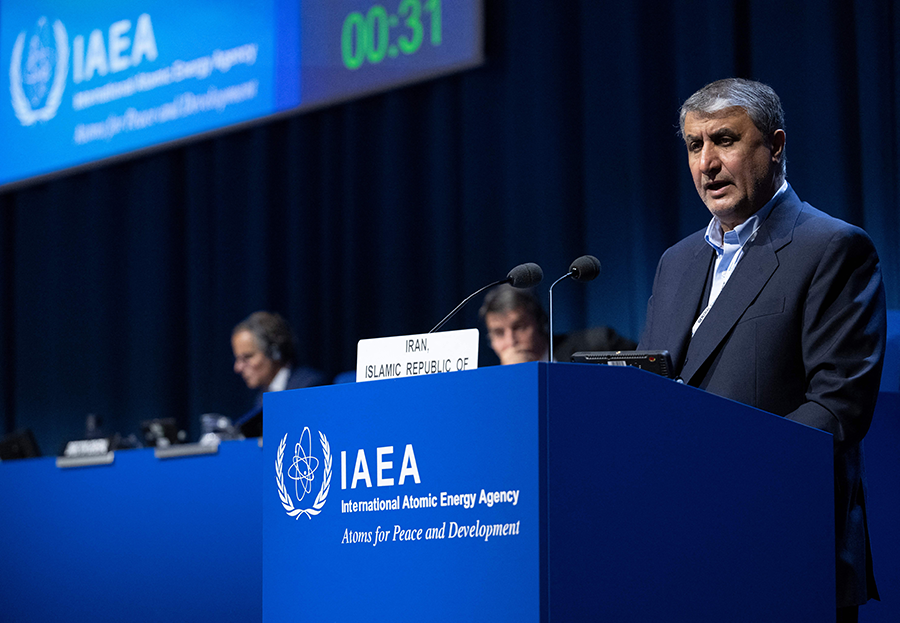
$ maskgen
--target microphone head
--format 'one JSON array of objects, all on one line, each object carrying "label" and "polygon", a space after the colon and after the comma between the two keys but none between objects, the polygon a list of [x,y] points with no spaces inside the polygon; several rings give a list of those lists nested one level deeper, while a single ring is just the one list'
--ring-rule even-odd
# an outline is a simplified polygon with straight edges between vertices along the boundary
[{"label": "microphone head", "polygon": [[597,258],[591,255],[584,255],[573,261],[569,269],[573,280],[585,282],[593,280],[600,274],[601,268],[601,264]]},{"label": "microphone head", "polygon": [[536,286],[542,281],[543,275],[542,269],[536,263],[526,263],[515,267],[509,273],[507,277],[508,282],[515,288],[530,288]]}]

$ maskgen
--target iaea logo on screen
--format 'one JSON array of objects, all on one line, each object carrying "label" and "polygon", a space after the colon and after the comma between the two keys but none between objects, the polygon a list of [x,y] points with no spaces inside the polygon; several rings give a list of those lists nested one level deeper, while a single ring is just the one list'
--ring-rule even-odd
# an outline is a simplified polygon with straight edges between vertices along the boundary
[{"label": "iaea logo on screen", "polygon": [[47,121],[55,116],[62,100],[68,72],[69,52],[68,36],[64,25],[57,19],[51,27],[46,17],[40,17],[30,35],[23,31],[17,37],[13,49],[9,75],[12,106],[18,119],[25,127],[40,121]]},{"label": "iaea logo on screen", "polygon": [[[295,446],[293,459],[287,470],[288,478],[294,481],[294,496],[292,497],[284,482],[284,455],[288,434],[285,435],[279,445],[275,465],[277,489],[282,505],[289,516],[299,519],[302,514],[310,518],[319,514],[326,501],[329,490],[332,471],[332,457],[329,444],[325,435],[320,430],[319,434],[323,455],[321,463],[312,453],[311,433],[308,427],[304,427],[300,440]],[[311,494],[317,475],[320,471],[322,482],[311,508],[295,508],[294,499],[299,506],[306,496]]]}]

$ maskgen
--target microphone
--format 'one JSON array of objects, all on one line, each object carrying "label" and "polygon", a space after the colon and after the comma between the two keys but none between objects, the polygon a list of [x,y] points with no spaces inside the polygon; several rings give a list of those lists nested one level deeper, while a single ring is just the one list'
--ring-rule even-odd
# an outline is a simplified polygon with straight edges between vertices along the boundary
[{"label": "microphone", "polygon": [[439,329],[465,305],[468,301],[488,288],[507,283],[516,288],[530,288],[539,284],[543,278],[543,272],[539,265],[532,263],[526,263],[514,267],[508,274],[506,278],[489,284],[479,289],[465,299],[436,325],[429,333],[435,332]]},{"label": "microphone", "polygon": [[601,265],[598,259],[591,255],[584,255],[573,261],[569,269],[569,275],[576,281],[586,282],[595,279],[600,273],[601,269]]},{"label": "microphone", "polygon": [[586,282],[594,279],[600,274],[601,268],[601,264],[595,256],[589,255],[584,255],[574,260],[570,265],[568,272],[551,284],[549,291],[549,354],[550,362],[553,362],[553,305],[552,290],[555,285],[569,276],[576,281]]},{"label": "microphone", "polygon": [[513,268],[508,274],[507,279],[491,285],[498,285],[502,283],[509,282],[514,288],[530,288],[539,284],[543,278],[543,272],[540,266],[534,263],[524,263]]}]

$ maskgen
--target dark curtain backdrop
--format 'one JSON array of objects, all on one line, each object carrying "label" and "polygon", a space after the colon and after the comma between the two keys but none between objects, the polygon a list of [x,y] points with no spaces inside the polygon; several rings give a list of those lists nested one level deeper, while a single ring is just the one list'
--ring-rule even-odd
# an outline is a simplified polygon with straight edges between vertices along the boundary
[{"label": "dark curtain backdrop", "polygon": [[[881,255],[890,307],[900,307],[900,136],[900,11],[891,0],[863,1],[486,0],[486,64],[474,70],[351,103],[261,125],[0,195],[0,321],[3,325],[0,388],[5,429],[32,428],[45,454],[57,453],[64,440],[82,435],[86,413],[102,415],[110,432],[137,433],[141,419],[175,416],[196,440],[200,413],[241,414],[252,396],[233,372],[229,338],[232,326],[255,309],[278,310],[295,326],[304,361],[333,375],[354,368],[358,339],[427,331],[466,295],[525,261],[539,262],[547,275],[540,294],[579,254],[592,253],[604,263],[601,277],[589,284],[563,282],[554,290],[555,329],[563,332],[603,323],[636,340],[640,334],[656,262],[665,248],[706,223],[709,215],[693,190],[676,127],[678,105],[695,90],[713,79],[735,75],[763,80],[780,92],[787,113],[788,178],[804,200],[870,231]],[[446,328],[478,327],[478,299]],[[496,362],[483,341],[482,365]]]}]

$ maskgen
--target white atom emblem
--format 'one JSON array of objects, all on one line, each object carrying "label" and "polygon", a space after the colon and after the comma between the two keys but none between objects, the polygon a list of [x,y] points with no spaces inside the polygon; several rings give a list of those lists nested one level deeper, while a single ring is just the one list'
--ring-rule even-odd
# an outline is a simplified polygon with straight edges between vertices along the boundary
[{"label": "white atom emblem", "polygon": [[24,31],[20,33],[14,44],[9,72],[11,101],[16,115],[23,126],[28,126],[51,119],[55,116],[60,105],[65,87],[68,71],[69,51],[68,36],[63,23],[56,19],[51,27],[46,17],[41,17],[36,24],[35,30],[29,38]]},{"label": "white atom emblem", "polygon": [[[321,478],[322,482],[312,506],[308,508],[297,508],[284,483],[283,466],[284,453],[288,435],[284,435],[278,447],[275,463],[276,481],[279,496],[282,505],[288,516],[298,519],[302,515],[311,518],[321,512],[328,495],[332,471],[332,457],[329,443],[325,435],[319,430],[319,438],[323,453]],[[312,454],[311,434],[309,428],[305,427],[301,435],[300,442],[295,445],[295,453],[287,475],[295,482],[295,492],[298,504],[311,490],[320,462]],[[299,493],[302,487],[303,493]]]},{"label": "white atom emblem", "polygon": [[[311,442],[311,434],[309,428],[305,427],[301,435],[301,439],[295,446],[295,452],[292,463],[288,471],[288,477],[295,481],[295,491],[297,502],[302,501],[306,494],[310,493],[318,465],[318,459],[312,455]],[[303,493],[299,493],[302,487]],[[306,444],[304,448],[304,439]]]}]

